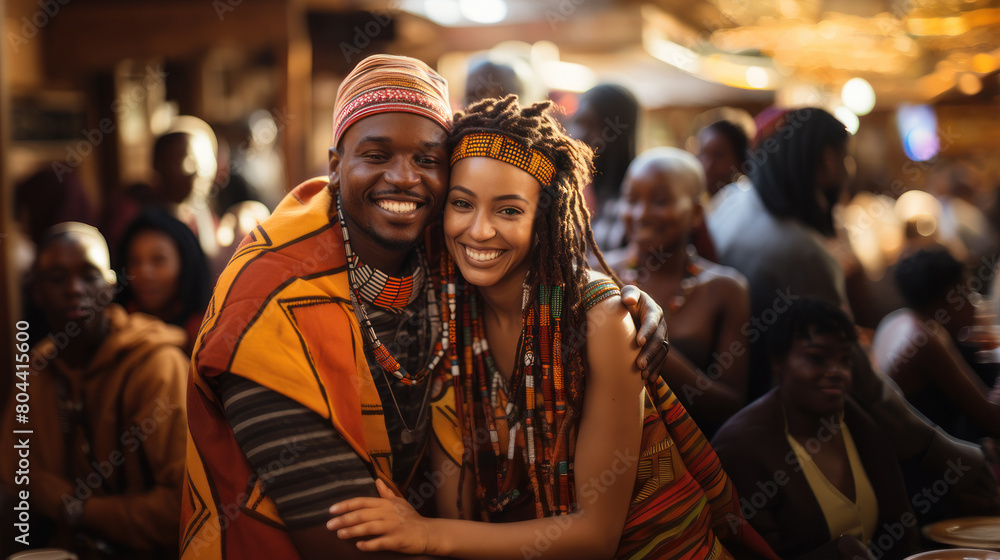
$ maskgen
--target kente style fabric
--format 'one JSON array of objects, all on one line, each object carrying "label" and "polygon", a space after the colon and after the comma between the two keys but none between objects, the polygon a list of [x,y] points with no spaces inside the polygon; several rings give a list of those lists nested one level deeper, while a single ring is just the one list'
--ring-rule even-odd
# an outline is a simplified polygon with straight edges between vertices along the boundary
[{"label": "kente style fabric", "polygon": [[365,357],[358,323],[351,305],[343,240],[336,216],[334,195],[325,178],[316,178],[299,185],[286,197],[273,214],[246,237],[219,280],[194,350],[188,393],[189,424],[185,489],[182,506],[181,552],[184,559],[223,558],[262,559],[299,557],[271,499],[265,492],[258,473],[253,472],[236,441],[210,379],[226,371],[242,377],[296,401],[329,421],[332,426],[392,489],[392,457],[380,399]]},{"label": "kente style fabric", "polygon": [[[648,382],[641,451],[637,457],[618,457],[623,461],[638,460],[638,472],[631,502],[616,557],[624,559],[648,558],[682,560],[745,558],[778,558],[766,543],[743,518],[735,489],[714,451],[696,424],[664,381],[658,378]],[[464,448],[449,371],[441,371],[432,406],[434,434],[452,461],[462,465]],[[609,279],[590,283],[584,293],[587,309],[606,298],[621,293]],[[512,484],[519,486],[519,500],[530,504],[533,500],[524,465],[512,464],[525,476],[512,478]],[[515,505],[512,510],[534,518],[534,508]],[[507,397],[501,390],[499,408],[505,407]],[[523,436],[518,436],[519,457],[523,454]],[[505,424],[496,426],[502,436],[509,431]],[[517,521],[509,516],[503,521]]]}]

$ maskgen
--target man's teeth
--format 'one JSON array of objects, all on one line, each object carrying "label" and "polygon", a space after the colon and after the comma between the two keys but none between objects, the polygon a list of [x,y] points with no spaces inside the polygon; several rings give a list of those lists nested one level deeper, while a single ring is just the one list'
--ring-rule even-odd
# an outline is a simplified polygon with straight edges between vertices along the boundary
[{"label": "man's teeth", "polygon": [[405,213],[414,211],[417,207],[417,204],[413,202],[401,202],[389,200],[378,200],[376,202],[378,206],[390,212],[397,213]]},{"label": "man's teeth", "polygon": [[481,262],[488,261],[498,258],[503,251],[499,250],[490,250],[482,251],[470,248],[471,247],[465,247],[465,252],[472,260]]}]

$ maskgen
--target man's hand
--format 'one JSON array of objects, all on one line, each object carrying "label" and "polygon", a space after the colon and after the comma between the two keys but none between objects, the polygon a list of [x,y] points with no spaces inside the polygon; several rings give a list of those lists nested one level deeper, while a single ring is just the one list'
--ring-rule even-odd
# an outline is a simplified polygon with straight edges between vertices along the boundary
[{"label": "man's hand", "polygon": [[621,293],[622,301],[638,325],[636,340],[641,347],[637,362],[644,379],[655,378],[660,368],[666,360],[669,347],[667,340],[667,323],[662,309],[649,295],[632,285],[627,285],[622,288]]}]

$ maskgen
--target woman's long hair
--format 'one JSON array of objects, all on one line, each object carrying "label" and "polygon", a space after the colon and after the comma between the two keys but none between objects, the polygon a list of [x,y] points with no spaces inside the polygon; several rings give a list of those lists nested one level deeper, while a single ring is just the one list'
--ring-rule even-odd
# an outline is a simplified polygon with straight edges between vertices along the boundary
[{"label": "woman's long hair", "polygon": [[[570,137],[550,113],[554,103],[545,101],[522,108],[513,94],[501,99],[488,99],[472,105],[464,114],[458,114],[449,141],[451,151],[467,135],[478,133],[502,134],[529,150],[537,151],[553,162],[556,172],[550,184],[542,186],[533,226],[536,243],[528,276],[529,302],[525,309],[525,322],[532,312],[541,320],[547,309],[557,305],[556,298],[549,299],[554,292],[562,291],[560,316],[562,343],[551,351],[560,353],[564,381],[566,411],[564,415],[556,414],[556,425],[548,427],[557,439],[553,446],[557,451],[537,452],[536,463],[543,475],[532,475],[536,493],[536,506],[546,514],[565,512],[567,497],[559,494],[552,477],[555,465],[543,463],[545,453],[571,461],[573,441],[581,412],[586,364],[585,324],[586,312],[582,304],[588,276],[587,249],[593,250],[605,272],[621,285],[597,247],[590,226],[590,216],[583,197],[583,188],[591,180],[593,152],[589,146]],[[551,334],[551,340],[521,341],[514,380],[519,372],[526,376],[524,355],[530,351],[537,357],[546,353],[538,345],[559,343],[559,335]],[[512,385],[513,394],[509,396],[516,410],[512,424],[536,407],[536,403],[528,403],[524,394]],[[471,415],[464,423],[463,430],[469,430],[469,423],[486,421],[471,403],[462,403],[462,396],[456,393],[460,408],[470,411]],[[550,400],[552,387],[545,386],[540,376],[535,382],[536,390]],[[474,460],[475,454],[467,448],[467,459]],[[466,433],[466,442],[471,441],[471,434]]]},{"label": "woman's long hair", "polygon": [[119,277],[122,281],[123,288],[116,298],[119,303],[126,307],[134,303],[136,298],[126,275],[126,271],[130,246],[138,234],[149,231],[159,232],[168,236],[177,248],[181,263],[177,292],[174,302],[177,311],[175,315],[163,318],[165,322],[183,327],[193,314],[203,314],[211,296],[211,278],[205,255],[196,237],[189,227],[160,208],[148,207],[127,227],[119,247]]},{"label": "woman's long hair", "polygon": [[746,162],[747,173],[769,212],[777,218],[792,218],[828,237],[834,235],[834,229],[832,213],[834,200],[824,208],[817,201],[816,171],[827,148],[845,149],[849,135],[843,124],[831,114],[819,108],[805,108],[783,113],[770,129],[771,133],[757,141]]}]

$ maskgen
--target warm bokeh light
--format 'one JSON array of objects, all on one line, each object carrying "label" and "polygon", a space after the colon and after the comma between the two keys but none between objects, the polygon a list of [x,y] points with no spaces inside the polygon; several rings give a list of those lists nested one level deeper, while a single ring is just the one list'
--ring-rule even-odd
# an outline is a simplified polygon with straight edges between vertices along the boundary
[{"label": "warm bokeh light", "polygon": [[461,21],[462,13],[459,7],[457,0],[424,0],[424,13],[432,20],[442,25],[454,25]]},{"label": "warm bokeh light", "polygon": [[752,66],[746,69],[745,76],[748,84],[752,87],[760,89],[769,86],[769,80],[767,72],[763,68],[756,66]]},{"label": "warm bokeh light", "polygon": [[876,100],[875,92],[870,83],[866,79],[856,77],[846,82],[841,91],[841,95],[844,105],[859,116],[867,115],[874,108]]},{"label": "warm bokeh light", "polygon": [[592,70],[584,65],[555,60],[553,61],[545,61],[541,63],[541,71],[547,87],[552,89],[575,92],[584,92],[597,84],[597,80]]},{"label": "warm bokeh light", "polygon": [[834,111],[834,116],[844,124],[847,129],[852,135],[858,132],[860,125],[860,121],[857,115],[852,110],[845,106],[839,106]]},{"label": "warm bokeh light", "polygon": [[912,190],[904,193],[897,199],[895,206],[896,216],[900,223],[915,223],[917,231],[924,236],[930,236],[935,230],[942,211],[940,202],[932,195],[926,192],[918,190]]},{"label": "warm bokeh light", "polygon": [[987,73],[992,72],[1000,68],[1000,59],[996,56],[992,54],[982,53],[974,55],[972,62],[973,70],[980,73]]},{"label": "warm bokeh light", "polygon": [[459,6],[462,14],[471,21],[483,24],[492,24],[500,22],[506,18],[508,9],[505,0],[459,0]]},{"label": "warm bokeh light", "polygon": [[958,87],[961,92],[967,95],[974,95],[978,93],[982,90],[982,83],[979,77],[971,73],[966,73],[961,75],[958,81]]}]

